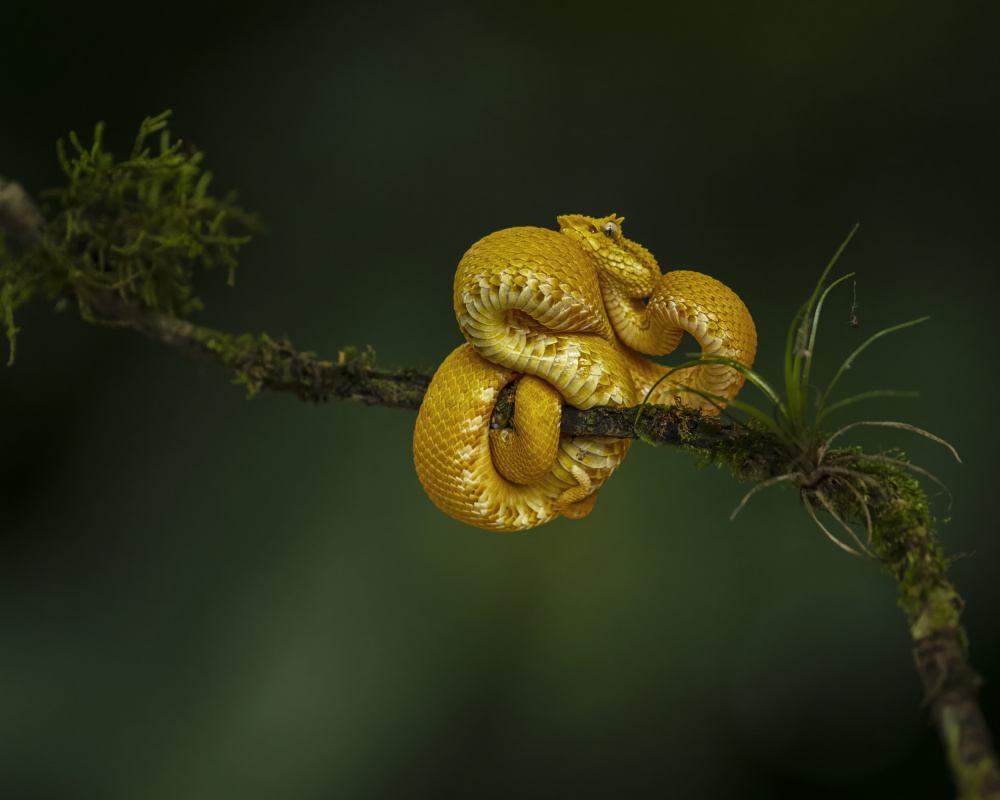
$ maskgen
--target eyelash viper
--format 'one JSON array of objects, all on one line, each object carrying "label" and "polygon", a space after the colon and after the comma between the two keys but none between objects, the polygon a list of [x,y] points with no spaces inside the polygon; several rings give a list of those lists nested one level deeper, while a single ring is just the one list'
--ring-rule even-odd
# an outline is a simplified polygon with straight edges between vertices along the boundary
[{"label": "eyelash viper", "polygon": [[[653,255],[621,235],[622,217],[558,216],[559,231],[530,227],[511,228],[488,235],[470,248],[459,264],[454,285],[454,308],[466,341],[445,360],[434,375],[419,412],[413,447],[417,475],[434,504],[454,518],[484,528],[505,531],[527,529],[560,516],[580,518],[592,510],[598,489],[622,462],[631,440],[559,435],[562,403],[581,408],[637,405],[667,369],[638,354],[665,355],[676,348],[685,330],[697,339],[704,353],[725,355],[751,367],[756,349],[756,330],[747,308],[732,290],[710,276],[688,271],[661,272]],[[719,409],[697,394],[683,391],[683,385],[732,400],[745,378],[730,366],[702,365],[677,373],[677,382],[663,381],[649,398],[654,404],[680,400],[710,415]],[[490,418],[501,388],[516,381],[513,429],[490,430]]]}]

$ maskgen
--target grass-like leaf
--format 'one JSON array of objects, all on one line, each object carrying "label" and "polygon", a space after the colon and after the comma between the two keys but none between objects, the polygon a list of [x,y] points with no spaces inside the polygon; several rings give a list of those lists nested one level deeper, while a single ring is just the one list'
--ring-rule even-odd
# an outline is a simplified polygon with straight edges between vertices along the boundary
[{"label": "grass-like leaf", "polygon": [[730,514],[730,521],[734,520],[738,514],[751,498],[756,493],[779,483],[789,481],[794,481],[798,479],[798,475],[790,473],[770,478],[758,483],[748,492],[744,496],[740,502]]},{"label": "grass-like leaf", "polygon": [[787,413],[784,402],[777,391],[764,377],[749,367],[729,357],[716,354],[703,354],[697,361],[684,363],[692,364],[722,364],[732,368],[741,374],[764,394],[770,402],[784,414]]},{"label": "grass-like leaf", "polygon": [[811,313],[822,293],[826,278],[859,227],[856,223],[829,262],[820,277],[810,297],[793,317],[787,338],[784,363],[786,399],[788,408],[789,420],[795,430],[804,422],[804,397],[807,387],[803,381],[803,351],[808,349],[807,345],[811,335],[808,329]]},{"label": "grass-like leaf", "polygon": [[849,553],[860,557],[861,553],[847,545],[831,533],[819,520],[811,503],[807,501],[803,504],[813,520],[833,543]]},{"label": "grass-like leaf", "polygon": [[821,457],[828,451],[833,440],[852,428],[860,426],[874,426],[891,427],[911,431],[941,444],[950,450],[958,462],[963,463],[956,449],[947,441],[925,430],[909,424],[893,421],[857,421],[842,427],[828,438],[820,451]]},{"label": "grass-like leaf", "polygon": [[819,321],[821,312],[825,299],[836,286],[854,275],[854,273],[848,273],[830,284],[823,292],[817,301],[811,322],[809,334],[809,339],[804,356],[804,360],[801,381],[804,388],[809,386],[809,378],[815,350],[815,342],[819,327]]},{"label": "grass-like leaf", "polygon": [[[837,512],[827,497],[825,492],[817,491],[815,493],[822,503],[829,514],[841,524],[841,525],[855,541],[863,553],[868,556],[873,558],[872,554],[864,544],[860,540],[855,532],[842,518]],[[854,554],[860,555],[859,552]]]},{"label": "grass-like leaf", "polygon": [[823,396],[823,404],[841,376],[846,370],[850,369],[853,362],[861,352],[862,352],[877,339],[889,333],[899,330],[927,321],[930,317],[926,316],[887,328],[881,330],[870,337],[851,354],[843,363],[828,386],[826,391]]},{"label": "grass-like leaf", "polygon": [[865,392],[840,400],[835,403],[828,405],[820,405],[816,420],[818,425],[829,413],[840,408],[863,400],[882,397],[914,398],[919,397],[919,393],[914,391],[896,390],[874,390]]},{"label": "grass-like leaf", "polygon": [[[747,366],[729,357],[715,354],[689,354],[691,359],[672,368],[655,382],[646,393],[633,422],[633,428],[636,429],[642,413],[657,386],[667,378],[680,371],[707,364],[722,364],[733,368],[761,390],[781,414],[785,414],[784,404],[776,391],[765,378]],[[731,406],[759,420],[775,433],[779,435],[785,434],[774,414],[768,414],[749,403],[735,399],[727,399],[680,383],[676,387],[682,391],[696,394],[714,403],[720,409]]]}]

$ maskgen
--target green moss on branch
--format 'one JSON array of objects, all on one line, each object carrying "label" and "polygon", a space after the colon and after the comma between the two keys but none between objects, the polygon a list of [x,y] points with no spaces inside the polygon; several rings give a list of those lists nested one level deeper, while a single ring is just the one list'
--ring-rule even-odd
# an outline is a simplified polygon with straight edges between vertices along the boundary
[{"label": "green moss on branch", "polygon": [[[165,128],[169,111],[143,121],[128,159],[118,162],[103,147],[103,124],[96,125],[93,144],[85,148],[74,132],[69,136],[73,154],[68,156],[62,140],[57,145],[59,161],[69,181],[66,186],[43,193],[43,214],[16,213],[9,201],[0,205],[23,222],[15,228],[7,226],[20,241],[21,251],[17,256],[7,248],[0,249],[0,308],[13,353],[17,333],[13,312],[38,292],[53,300],[77,303],[84,318],[90,318],[89,298],[94,292],[111,291],[126,301],[137,300],[144,309],[181,317],[203,307],[193,285],[198,271],[222,268],[233,283],[239,248],[249,241],[249,233],[261,229],[257,217],[236,206],[234,193],[218,199],[208,192],[211,175],[200,168],[203,154],[178,141],[172,142]],[[146,141],[159,132],[159,151],[154,155]]]},{"label": "green moss on branch", "polygon": [[84,290],[86,304],[98,315],[95,319],[123,324],[144,335],[190,353],[209,357],[234,372],[234,382],[245,385],[251,397],[264,390],[291,393],[303,400],[318,403],[333,398],[350,399],[372,405],[382,405],[417,410],[430,380],[430,376],[417,370],[383,370],[377,366],[374,353],[370,348],[361,352],[349,347],[339,352],[336,363],[318,359],[314,353],[297,350],[287,338],[274,339],[265,334],[255,335],[248,334],[236,335],[197,325],[165,313],[144,308],[134,300],[126,301],[113,292]]}]

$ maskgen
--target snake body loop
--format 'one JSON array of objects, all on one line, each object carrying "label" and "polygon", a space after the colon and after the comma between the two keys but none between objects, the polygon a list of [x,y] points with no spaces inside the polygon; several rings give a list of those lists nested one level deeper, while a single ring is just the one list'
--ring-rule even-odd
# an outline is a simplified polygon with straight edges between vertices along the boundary
[{"label": "snake body loop", "polygon": [[[560,231],[529,227],[511,228],[489,235],[471,247],[460,262],[454,284],[454,311],[467,342],[454,351],[437,370],[420,409],[414,437],[414,460],[419,479],[433,502],[450,516],[479,527],[506,531],[530,528],[559,516],[581,518],[593,508],[597,490],[620,464],[631,443],[627,440],[559,435],[562,403],[585,409],[600,405],[629,406],[640,402],[668,368],[645,359],[637,351],[659,356],[675,350],[685,330],[696,338],[705,353],[725,355],[751,367],[756,349],[756,332],[748,311],[732,290],[708,276],[682,270],[662,275],[652,254],[621,236],[622,217],[559,216]],[[711,414],[719,408],[690,389],[732,399],[744,381],[742,375],[731,367],[716,364],[695,366],[660,384],[649,401],[657,404],[679,400]],[[490,431],[489,420],[500,389],[515,381],[514,430]]]}]

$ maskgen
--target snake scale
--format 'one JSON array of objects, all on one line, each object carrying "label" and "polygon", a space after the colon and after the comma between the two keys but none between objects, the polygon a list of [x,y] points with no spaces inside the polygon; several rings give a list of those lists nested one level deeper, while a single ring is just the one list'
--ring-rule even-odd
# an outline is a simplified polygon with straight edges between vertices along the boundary
[{"label": "snake scale", "polygon": [[[456,519],[483,528],[504,531],[528,529],[560,516],[579,519],[593,509],[597,490],[617,468],[628,450],[630,440],[562,435],[559,430],[562,404],[581,408],[636,405],[668,369],[638,354],[661,355],[674,351],[685,331],[693,335],[705,353],[720,354],[752,367],[757,333],[746,306],[732,290],[710,276],[688,271],[661,272],[653,255],[621,234],[623,217],[558,216],[560,231],[522,226],[490,234],[472,246],[460,261],[454,284],[454,308],[466,342],[445,359],[434,376],[419,411],[413,446],[417,475],[436,506]],[[732,400],[743,383],[743,376],[730,366],[712,363],[680,371],[657,386],[650,403],[683,402],[712,415],[719,408],[686,387]],[[490,430],[490,418],[501,389],[516,382],[512,429]]]}]

